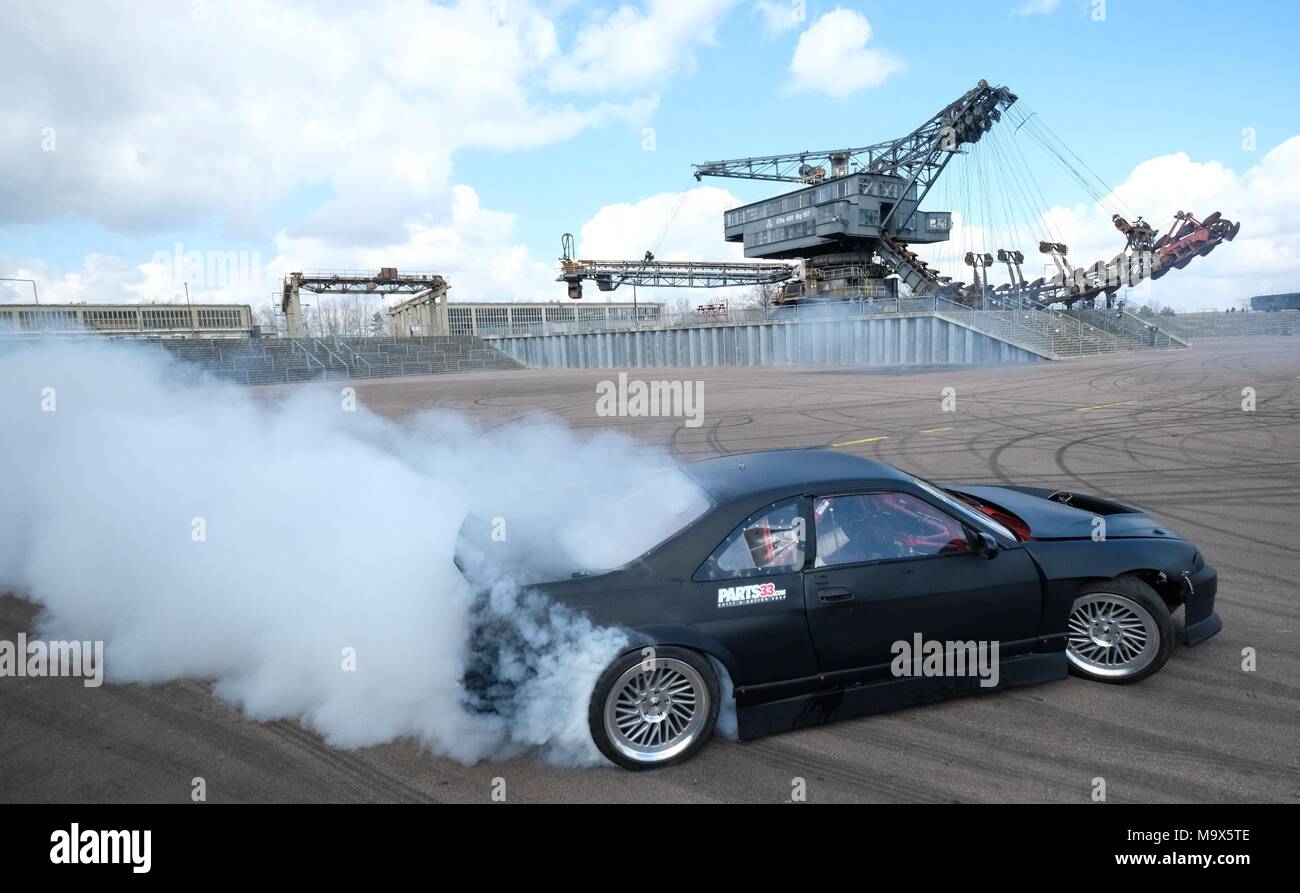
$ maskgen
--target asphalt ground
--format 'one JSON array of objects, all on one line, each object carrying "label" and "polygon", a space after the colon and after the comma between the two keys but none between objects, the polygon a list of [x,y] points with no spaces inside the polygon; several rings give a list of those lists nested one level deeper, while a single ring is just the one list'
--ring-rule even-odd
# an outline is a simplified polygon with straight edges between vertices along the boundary
[{"label": "asphalt ground", "polygon": [[[758,449],[836,444],[942,482],[1030,484],[1090,492],[1135,504],[1194,541],[1220,574],[1218,601],[1224,632],[1194,649],[1179,646],[1163,671],[1135,686],[1107,686],[1076,679],[972,697],[740,743],[715,740],[684,765],[645,774],[610,768],[564,769],[526,760],[463,766],[405,741],[353,751],[334,750],[295,722],[253,723],[214,699],[202,682],[84,688],[78,679],[0,678],[0,802],[186,801],[192,776],[203,775],[211,802],[489,801],[496,778],[505,780],[510,801],[784,801],[801,777],[810,802],[1089,801],[1095,777],[1106,779],[1108,801],[1300,802],[1300,547],[1300,339],[1277,337],[1201,341],[1191,351],[1135,353],[1008,368],[881,369],[793,367],[638,370],[638,377],[704,381],[703,425],[687,428],[680,419],[601,418],[595,412],[595,384],[616,374],[609,370],[501,372],[352,383],[363,403],[394,418],[434,406],[456,409],[496,426],[545,410],[580,428],[614,427],[686,459]],[[1,596],[0,640],[28,631],[36,608],[13,596]],[[943,388],[956,389],[956,412],[941,411]],[[1254,388],[1255,411],[1243,411],[1243,388]],[[1243,650],[1254,649],[1256,670],[1243,670]]]}]

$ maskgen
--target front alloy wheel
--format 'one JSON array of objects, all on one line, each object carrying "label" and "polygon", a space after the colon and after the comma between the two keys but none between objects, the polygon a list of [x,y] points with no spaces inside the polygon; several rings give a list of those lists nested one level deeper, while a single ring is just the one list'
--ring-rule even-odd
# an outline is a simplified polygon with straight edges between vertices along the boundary
[{"label": "front alloy wheel", "polygon": [[1172,624],[1167,606],[1147,584],[1130,576],[1090,586],[1076,598],[1067,622],[1067,659],[1076,674],[1100,681],[1120,683],[1136,681],[1157,671],[1168,659],[1172,646]]}]

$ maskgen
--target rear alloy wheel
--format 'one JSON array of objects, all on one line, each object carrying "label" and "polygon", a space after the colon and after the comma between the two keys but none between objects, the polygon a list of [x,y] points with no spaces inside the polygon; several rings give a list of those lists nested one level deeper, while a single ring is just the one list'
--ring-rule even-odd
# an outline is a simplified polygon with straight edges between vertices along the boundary
[{"label": "rear alloy wheel", "polygon": [[705,657],[684,649],[666,646],[655,648],[652,658],[637,650],[624,655],[606,670],[596,685],[589,710],[589,726],[595,742],[603,754],[617,764],[634,771],[679,763],[693,754],[713,732],[719,705],[719,688],[716,673]]},{"label": "rear alloy wheel", "polygon": [[1168,659],[1172,650],[1173,627],[1168,608],[1155,591],[1145,583],[1133,577],[1123,577],[1089,586],[1076,598],[1067,622],[1067,657],[1072,671],[1086,678],[1111,683],[1130,683],[1146,677],[1158,671]]}]

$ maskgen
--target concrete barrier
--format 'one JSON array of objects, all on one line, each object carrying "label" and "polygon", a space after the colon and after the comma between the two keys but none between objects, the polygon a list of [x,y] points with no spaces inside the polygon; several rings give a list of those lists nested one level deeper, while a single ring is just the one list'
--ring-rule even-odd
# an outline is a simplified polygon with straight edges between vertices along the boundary
[{"label": "concrete barrier", "polygon": [[996,364],[1038,362],[1044,356],[929,313],[922,312],[824,322],[781,322],[558,335],[517,336],[491,339],[489,343],[532,368],[625,368],[687,366],[806,365],[895,366],[954,364]]}]

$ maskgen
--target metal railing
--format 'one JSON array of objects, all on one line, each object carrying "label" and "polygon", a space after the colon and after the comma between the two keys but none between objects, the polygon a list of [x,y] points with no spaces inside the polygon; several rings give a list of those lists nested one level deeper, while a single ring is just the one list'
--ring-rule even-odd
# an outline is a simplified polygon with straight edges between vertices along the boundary
[{"label": "metal railing", "polygon": [[320,366],[322,370],[328,369],[323,362],[311,351],[297,339],[290,339],[291,346],[291,351],[296,350],[300,351],[313,362]]},{"label": "metal railing", "polygon": [[325,351],[329,358],[331,367],[336,360],[342,366],[344,370],[350,370],[350,367],[346,360],[337,354],[318,338],[313,338],[313,343]]},{"label": "metal railing", "polygon": [[1019,311],[996,312],[980,310],[940,297],[934,297],[920,300],[933,302],[933,312],[942,317],[954,320],[976,331],[1030,348],[1036,352],[1050,354],[1057,354],[1055,340],[1047,326],[1030,325],[1030,320],[1021,320]]},{"label": "metal railing", "polygon": [[1168,349],[1181,349],[1189,346],[1186,338],[1170,330],[1162,320],[1147,320],[1132,314],[1126,310],[1114,308],[1072,309],[1063,312],[1087,325],[1110,333],[1134,346],[1164,347]]},{"label": "metal railing", "polygon": [[1132,334],[1110,331],[1063,309],[1039,306],[1012,294],[988,295],[984,308],[976,308],[939,296],[905,296],[881,298],[865,292],[860,296],[833,301],[709,312],[668,312],[638,325],[631,320],[579,320],[563,325],[547,324],[532,332],[520,331],[519,325],[498,331],[480,329],[479,335],[488,339],[526,334],[586,334],[754,324],[845,321],[885,317],[911,313],[931,313],[985,334],[1051,357],[1074,357],[1107,353],[1147,346]]},{"label": "metal railing", "polygon": [[370,362],[363,357],[338,337],[336,335],[333,340],[335,347],[350,354],[354,361],[365,366],[368,373],[372,368]]}]

